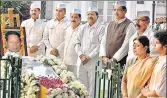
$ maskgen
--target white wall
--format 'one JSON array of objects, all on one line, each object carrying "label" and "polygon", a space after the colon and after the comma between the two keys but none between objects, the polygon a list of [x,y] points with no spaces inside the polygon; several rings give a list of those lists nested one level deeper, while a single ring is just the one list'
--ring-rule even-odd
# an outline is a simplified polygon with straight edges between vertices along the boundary
[{"label": "white wall", "polygon": [[[140,11],[149,11],[150,13],[149,18],[150,16],[150,24],[152,24],[152,5],[153,1],[144,1],[144,4],[137,4],[136,8],[136,12]],[[138,13],[136,13],[136,14],[137,14]]]},{"label": "white wall", "polygon": [[155,13],[156,11],[155,18],[164,17],[166,17],[166,13],[167,15],[166,10],[166,4],[157,4],[157,3],[156,1],[156,6]]},{"label": "white wall", "polygon": [[[70,11],[71,12],[73,8],[77,8],[81,9],[82,21],[87,21],[87,13],[86,15],[88,8],[89,7],[90,7],[92,3],[92,1],[51,1],[49,2],[53,2],[52,14],[52,18],[55,18],[55,10],[57,3],[65,3],[67,8],[66,7],[67,11],[66,15],[69,20],[70,15]],[[137,4],[137,1],[126,1],[127,3],[127,12],[126,16],[130,19],[132,20],[136,18],[137,16],[137,12],[140,11],[149,11],[150,13],[150,19],[152,23],[152,5],[153,1],[144,1],[144,4]],[[158,17],[162,17],[166,16],[166,6],[162,5],[163,6],[157,6],[157,5],[156,3],[155,11],[156,15],[155,13],[155,18]],[[103,20],[106,21],[107,19],[108,1],[104,1]],[[32,1],[38,3],[40,3],[41,5],[41,1]]]},{"label": "white wall", "polygon": [[127,3],[127,13],[126,14],[127,18],[131,19],[132,20],[136,18],[136,14],[137,12],[136,11],[137,1],[126,1]]},{"label": "white wall", "polygon": [[91,4],[91,1],[69,1],[65,2],[61,1],[54,1],[53,4],[53,13],[52,17],[55,18],[55,9],[57,4],[60,3],[65,3],[66,5],[66,13],[67,11],[66,15],[69,20],[70,16],[70,12],[75,8],[81,9],[82,21],[86,21],[87,19],[86,15],[87,17],[86,13],[88,9],[88,8]]}]

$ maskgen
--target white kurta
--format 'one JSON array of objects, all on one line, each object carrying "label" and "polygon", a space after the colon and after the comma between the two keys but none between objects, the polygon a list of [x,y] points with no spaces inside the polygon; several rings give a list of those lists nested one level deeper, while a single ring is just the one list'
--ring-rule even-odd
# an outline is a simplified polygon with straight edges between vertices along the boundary
[{"label": "white kurta", "polygon": [[149,88],[151,91],[155,91],[158,96],[166,98],[165,95],[166,97],[166,56],[160,56],[158,60],[157,64],[156,64],[151,77],[150,81]]},{"label": "white kurta", "polygon": [[[136,29],[133,23],[130,23],[127,28],[126,31],[126,35],[122,45],[120,49],[114,54],[113,58],[114,58],[118,61],[119,61],[125,57],[127,55],[128,51],[129,47],[128,49],[129,41],[130,37],[136,32]],[[101,57],[102,56],[106,56],[106,42],[108,25],[107,26],[105,29],[105,33],[102,39],[102,41],[100,47],[100,52],[99,56]],[[116,22],[119,24],[125,21],[126,18],[125,18],[123,19],[122,19]]]},{"label": "white kurta", "polygon": [[159,30],[166,30],[166,25],[167,27],[166,23],[162,23],[161,25],[160,23],[160,27]]},{"label": "white kurta", "polygon": [[134,35],[130,38],[129,43],[129,49],[128,54],[127,61],[135,56],[133,52],[133,40],[139,36],[143,36],[147,36],[150,42],[150,51],[152,52],[154,49],[155,42],[154,39],[154,33],[150,27],[148,26],[144,33],[141,35],[139,35],[137,31],[136,30],[135,34],[132,34]]},{"label": "white kurta", "polygon": [[74,31],[71,27],[71,26],[67,28],[66,33],[65,42],[64,55],[64,59],[63,60],[65,64],[72,65],[77,65],[77,62],[78,56],[76,52],[74,47],[76,39],[76,38],[78,31],[79,25]]},{"label": "white kurta", "polygon": [[73,30],[71,26],[67,28],[66,32],[65,43],[64,54],[63,61],[66,66],[67,64],[67,70],[73,72],[76,77],[77,75],[77,62],[78,56],[76,52],[74,47],[76,39],[76,36],[78,32],[78,30],[80,26],[79,26]]},{"label": "white kurta", "polygon": [[82,54],[90,57],[90,61],[84,65],[81,62],[80,58],[78,58],[79,70],[79,79],[86,87],[89,93],[89,96],[92,98],[94,89],[93,87],[94,85],[94,74],[96,62],[97,62],[99,57],[98,57],[100,46],[101,41],[104,34],[104,26],[101,25],[96,22],[95,24],[94,24],[90,27],[88,23],[87,23],[83,25],[79,28],[79,32],[77,33],[77,37],[75,47],[75,49],[79,57]]},{"label": "white kurta", "polygon": [[[23,27],[25,27],[26,35],[27,45],[28,49],[27,49],[29,57],[30,56],[36,56],[41,54],[45,55],[45,46],[42,39],[43,37],[43,35],[45,24],[41,19],[37,19],[35,22],[34,19],[29,19],[24,21],[23,21],[21,25]],[[29,51],[29,47],[30,48],[33,46],[35,46],[33,45],[40,46],[39,50],[38,51],[34,53],[30,53]]]},{"label": "white kurta", "polygon": [[67,19],[66,17],[64,18],[59,22],[59,21],[55,19],[51,19],[53,20],[48,21],[44,32],[44,37],[43,39],[47,49],[46,50],[46,55],[49,55],[51,51],[51,50],[56,49],[60,52],[59,53],[60,57],[63,57],[64,53],[64,45],[60,45],[64,42],[65,38],[65,31],[70,24],[70,23]]}]

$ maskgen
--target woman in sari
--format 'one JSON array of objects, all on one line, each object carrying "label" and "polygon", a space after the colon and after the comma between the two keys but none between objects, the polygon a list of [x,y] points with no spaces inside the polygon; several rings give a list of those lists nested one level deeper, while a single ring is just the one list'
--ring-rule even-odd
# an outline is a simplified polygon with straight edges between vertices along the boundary
[{"label": "woman in sari", "polygon": [[137,56],[133,58],[128,61],[126,65],[122,79],[121,90],[122,94],[122,98],[137,98],[135,97],[142,98],[146,98],[144,97],[138,97],[142,88],[146,85],[151,76],[152,72],[154,68],[154,65],[156,60],[155,56],[154,58],[149,56],[150,51],[149,50],[149,41],[147,37],[145,36],[140,36],[136,38],[135,38],[133,42],[134,42],[133,49],[134,55]]},{"label": "woman in sari", "polygon": [[166,31],[158,31],[155,35],[156,40],[155,38],[156,43],[155,47],[155,51],[159,53],[158,61],[157,62],[154,69],[149,83],[148,86],[144,87],[141,91],[142,95],[148,98],[166,98],[166,59],[167,51],[166,53],[167,49],[167,35]]}]

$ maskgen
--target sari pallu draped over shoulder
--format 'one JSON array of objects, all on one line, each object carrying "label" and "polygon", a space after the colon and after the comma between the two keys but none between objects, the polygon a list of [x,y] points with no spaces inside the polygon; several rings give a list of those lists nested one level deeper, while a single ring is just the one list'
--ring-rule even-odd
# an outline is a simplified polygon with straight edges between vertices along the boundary
[{"label": "sari pallu draped over shoulder", "polygon": [[[137,58],[134,58],[128,61],[128,62],[125,69],[124,74],[126,76],[127,80],[127,93],[129,98],[135,98],[140,94],[140,90],[146,85],[150,78],[152,74],[157,58],[155,57],[146,57],[146,58],[139,62],[135,62],[137,61]],[[144,97],[139,97],[142,98],[146,98]]]}]

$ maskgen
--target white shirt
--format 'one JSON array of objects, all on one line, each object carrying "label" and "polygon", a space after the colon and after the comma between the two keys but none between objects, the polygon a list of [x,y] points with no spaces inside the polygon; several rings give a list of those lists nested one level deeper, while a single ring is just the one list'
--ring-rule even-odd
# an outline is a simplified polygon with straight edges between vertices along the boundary
[{"label": "white shirt", "polygon": [[162,30],[166,30],[166,25],[167,27],[166,23],[162,23],[161,25],[160,23],[160,28],[158,29]]},{"label": "white shirt", "polygon": [[77,34],[77,37],[75,46],[75,50],[77,53],[79,57],[82,54],[90,57],[91,58],[92,58],[98,54],[99,53],[100,45],[102,38],[104,34],[104,26],[101,25],[96,22],[97,23],[95,23],[91,26],[87,23],[83,25],[79,28],[79,30]]},{"label": "white shirt", "polygon": [[[119,61],[124,57],[127,55],[128,51],[128,46],[130,37],[134,34],[136,30],[135,27],[133,23],[130,23],[127,28],[126,31],[126,35],[122,45],[120,49],[114,54],[113,58],[114,58],[118,61]],[[107,34],[108,24],[107,27],[105,29],[105,33],[102,40],[100,47],[100,52],[99,56],[101,57],[102,56],[106,56],[106,42]],[[125,21],[126,18],[125,18],[123,19],[122,19],[116,22],[119,24]]]},{"label": "white shirt", "polygon": [[49,55],[51,51],[51,50],[56,49],[59,51],[60,57],[63,57],[64,50],[64,46],[62,44],[62,47],[58,46],[60,45],[64,42],[65,38],[65,31],[70,24],[70,23],[65,16],[61,21],[56,20],[58,19],[53,19],[47,22],[46,29],[45,27],[44,35],[43,39],[47,49],[46,52],[47,52],[46,55]]},{"label": "white shirt", "polygon": [[[27,44],[28,50],[27,48],[28,54],[28,55],[33,56],[39,55],[41,54],[45,55],[45,46],[42,39],[43,37],[44,30],[45,24],[41,19],[37,19],[35,22],[34,19],[30,18],[31,19],[28,19],[22,22],[21,26],[24,27],[25,27],[26,35]],[[39,50],[35,53],[29,53],[29,48],[33,47],[32,46],[36,45],[34,46],[40,46]]]},{"label": "white shirt", "polygon": [[75,43],[76,36],[78,32],[78,30],[80,26],[80,24],[77,28],[76,27],[74,31],[71,26],[67,28],[66,33],[65,41],[64,56],[63,62],[68,65],[77,65],[77,62],[78,56],[76,52],[74,47]]},{"label": "white shirt", "polygon": [[20,57],[20,52],[19,51],[17,52],[12,52],[8,50],[7,51],[5,54],[5,56],[11,54],[18,54]]},{"label": "white shirt", "polygon": [[129,43],[129,48],[127,60],[129,60],[129,59],[134,57],[135,56],[133,52],[133,40],[139,36],[147,36],[150,42],[150,51],[152,52],[154,49],[155,42],[154,39],[154,33],[150,27],[148,26],[144,33],[141,35],[138,34],[138,31],[135,32],[135,34],[132,34],[134,35],[130,38]]},{"label": "white shirt", "polygon": [[[150,91],[155,91],[158,96],[166,98],[165,95],[166,97],[166,56],[159,56],[159,58],[156,65],[155,66],[150,80],[149,87]],[[150,98],[152,98],[151,96]]]}]

